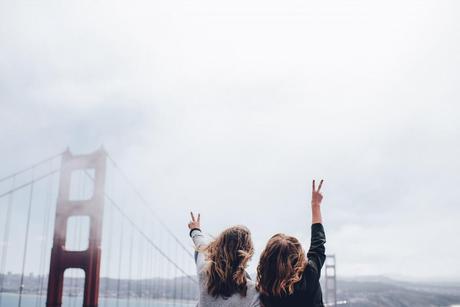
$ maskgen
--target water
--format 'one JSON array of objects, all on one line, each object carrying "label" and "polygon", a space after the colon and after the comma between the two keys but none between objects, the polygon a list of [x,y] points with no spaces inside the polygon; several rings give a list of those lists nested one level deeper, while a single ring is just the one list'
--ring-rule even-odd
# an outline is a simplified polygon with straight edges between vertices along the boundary
[{"label": "water", "polygon": [[[126,306],[134,307],[189,307],[196,306],[196,302],[186,301],[153,300],[138,299],[132,298],[130,300],[130,305],[128,305],[128,299],[104,298],[102,296],[99,300],[99,307],[128,307]],[[40,301],[40,297],[35,295],[23,295],[21,307],[41,307],[46,305],[46,297],[41,297],[41,304],[39,304]],[[16,294],[2,293],[1,307],[18,307],[19,296]],[[82,306],[82,297],[63,297],[63,302],[62,307],[78,307]]]}]

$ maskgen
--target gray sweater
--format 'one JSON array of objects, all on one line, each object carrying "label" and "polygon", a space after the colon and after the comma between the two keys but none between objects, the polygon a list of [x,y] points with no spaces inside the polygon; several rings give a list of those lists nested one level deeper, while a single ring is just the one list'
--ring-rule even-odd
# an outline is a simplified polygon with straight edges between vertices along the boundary
[{"label": "gray sweater", "polygon": [[[196,251],[195,257],[199,282],[199,300],[197,306],[200,307],[260,307],[259,296],[255,288],[255,283],[249,279],[247,283],[247,295],[244,297],[237,293],[228,298],[225,299],[221,297],[215,298],[209,294],[208,295],[205,277],[203,270],[207,262],[204,254]],[[207,244],[205,237],[201,231],[196,229],[191,232],[192,239],[197,249]]]}]

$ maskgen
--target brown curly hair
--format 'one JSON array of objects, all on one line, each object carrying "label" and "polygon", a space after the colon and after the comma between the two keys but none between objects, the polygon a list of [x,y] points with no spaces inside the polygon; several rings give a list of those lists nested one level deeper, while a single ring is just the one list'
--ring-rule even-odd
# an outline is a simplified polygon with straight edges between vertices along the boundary
[{"label": "brown curly hair", "polygon": [[257,268],[257,283],[256,288],[262,296],[275,296],[279,297],[293,294],[294,290],[294,285],[300,281],[308,262],[304,251],[299,241],[294,237],[283,234],[276,234],[268,241],[267,245],[261,255],[259,264]]},{"label": "brown curly hair", "polygon": [[237,292],[242,296],[246,296],[247,290],[247,277],[245,269],[254,252],[254,249],[249,229],[244,226],[233,226],[223,231],[219,236],[203,249],[209,264],[203,269],[207,280],[207,287],[208,293],[214,297],[220,297],[227,298]]}]

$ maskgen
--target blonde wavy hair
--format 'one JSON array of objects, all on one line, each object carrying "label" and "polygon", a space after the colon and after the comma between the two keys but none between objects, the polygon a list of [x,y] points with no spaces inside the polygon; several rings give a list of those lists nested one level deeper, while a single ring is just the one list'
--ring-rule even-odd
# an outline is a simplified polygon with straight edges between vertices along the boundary
[{"label": "blonde wavy hair", "polygon": [[227,298],[237,292],[242,296],[246,296],[247,290],[247,277],[245,269],[254,252],[254,249],[249,229],[244,226],[234,226],[225,230],[207,246],[202,249],[206,256],[208,262],[204,270],[207,282],[207,287],[208,293],[214,297],[220,297]]},{"label": "blonde wavy hair", "polygon": [[282,234],[276,234],[268,241],[267,245],[261,255],[259,264],[257,268],[257,283],[256,288],[262,296],[275,296],[279,297],[293,294],[295,284],[299,282],[307,265],[307,258],[303,249],[300,243],[296,238]]}]

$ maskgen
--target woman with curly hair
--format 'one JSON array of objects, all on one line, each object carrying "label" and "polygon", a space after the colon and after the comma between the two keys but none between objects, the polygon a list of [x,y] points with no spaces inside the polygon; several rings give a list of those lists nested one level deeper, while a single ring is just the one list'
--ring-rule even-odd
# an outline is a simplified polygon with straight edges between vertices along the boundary
[{"label": "woman with curly hair", "polygon": [[322,223],[321,210],[320,206],[323,197],[320,191],[323,181],[322,179],[316,191],[315,182],[313,179],[313,186],[311,206],[312,210],[311,243],[309,251],[306,255],[299,241],[294,237],[288,236],[284,234],[276,234],[268,241],[267,245],[261,255],[259,264],[257,270],[257,289],[260,294],[260,301],[262,306],[267,307],[296,307],[323,306],[321,287],[319,282],[321,270],[325,260],[325,235]]},{"label": "woman with curly hair", "polygon": [[196,217],[191,213],[192,220],[188,226],[190,230],[190,235],[196,247],[195,258],[196,263],[200,289],[198,305],[200,307],[216,306],[227,307],[252,307],[259,306],[258,294],[255,288],[255,283],[251,280],[245,270],[249,261],[254,253],[254,250],[249,229],[243,226],[234,226],[225,230],[212,241],[208,245],[200,228],[200,214]]}]

